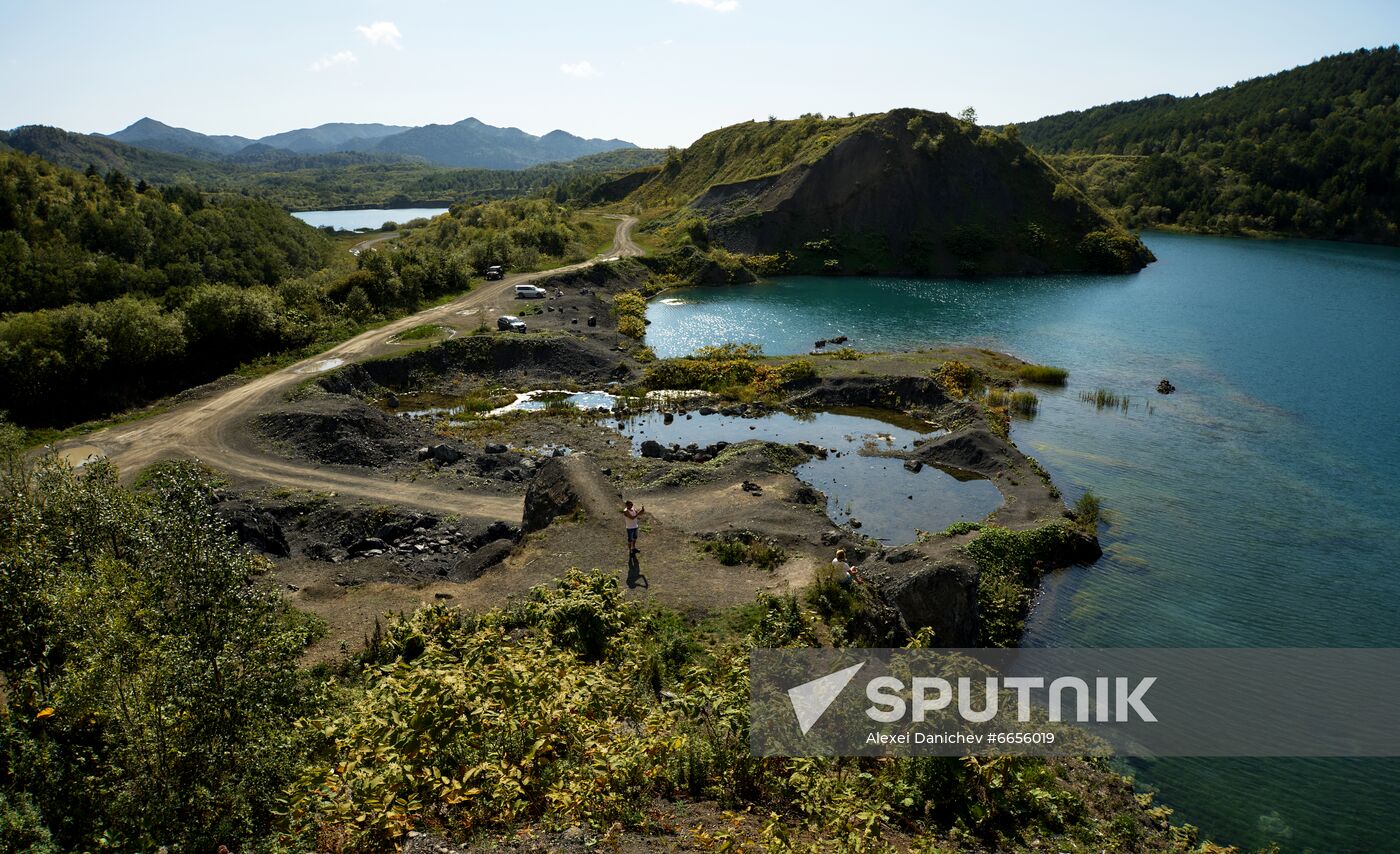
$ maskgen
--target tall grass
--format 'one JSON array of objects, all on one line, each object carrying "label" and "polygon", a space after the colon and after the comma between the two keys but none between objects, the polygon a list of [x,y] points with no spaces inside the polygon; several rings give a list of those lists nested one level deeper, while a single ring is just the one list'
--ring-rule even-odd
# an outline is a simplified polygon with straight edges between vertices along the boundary
[{"label": "tall grass", "polygon": [[1010,392],[997,387],[991,387],[987,389],[985,401],[988,408],[994,410],[1003,410],[1020,417],[1031,419],[1038,413],[1038,397],[1035,393],[1028,391],[1016,391]]},{"label": "tall grass", "polygon": [[1128,411],[1130,407],[1130,398],[1126,395],[1121,395],[1103,388],[1099,388],[1092,392],[1080,392],[1081,401],[1093,403],[1097,409],[1118,409],[1124,412]]},{"label": "tall grass", "polygon": [[1069,372],[1065,369],[1053,366],[1033,364],[1022,364],[1017,369],[1017,374],[1022,381],[1044,385],[1062,386],[1066,384]]},{"label": "tall grass", "polygon": [[1027,418],[1032,418],[1038,413],[1038,397],[1033,392],[1025,391],[1016,391],[1009,394],[1009,409],[1013,414]]}]

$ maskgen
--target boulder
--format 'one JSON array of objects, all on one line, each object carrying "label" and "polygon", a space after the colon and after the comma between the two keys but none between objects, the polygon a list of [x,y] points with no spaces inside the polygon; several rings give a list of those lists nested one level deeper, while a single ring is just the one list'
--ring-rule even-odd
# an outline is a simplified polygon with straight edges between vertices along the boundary
[{"label": "boulder", "polygon": [[463,452],[447,444],[438,444],[430,447],[432,459],[440,464],[447,465],[452,464],[460,460],[463,456]]},{"label": "boulder", "polygon": [[503,538],[494,540],[460,559],[449,574],[449,578],[454,581],[468,581],[479,577],[487,570],[502,563],[514,551],[514,541]]},{"label": "boulder", "polygon": [[506,445],[497,443],[486,444],[483,451],[487,454],[504,454],[508,449]]},{"label": "boulder", "polygon": [[521,527],[522,533],[528,533],[546,528],[556,517],[569,514],[581,509],[593,519],[604,519],[617,512],[621,506],[621,497],[614,486],[602,473],[593,459],[585,455],[570,455],[562,457],[549,458],[541,464],[526,490]]},{"label": "boulder", "polygon": [[920,460],[914,459],[904,461],[903,466],[905,469],[913,473],[919,473],[923,467],[923,464]]},{"label": "boulder", "polygon": [[436,527],[439,522],[438,518],[427,514],[415,514],[382,524],[375,532],[376,537],[386,543],[392,543],[419,531],[419,529],[427,530]]},{"label": "boulder", "polygon": [[381,554],[384,550],[388,549],[388,544],[382,539],[375,537],[367,537],[362,539],[351,547],[349,550],[352,555],[357,554]]},{"label": "boulder", "polygon": [[1173,393],[1177,388],[1167,379],[1163,378],[1156,387],[1157,392],[1164,395]]},{"label": "boulder", "polygon": [[932,628],[939,646],[970,647],[977,645],[979,626],[977,605],[978,571],[971,565],[949,560],[934,563],[910,559],[900,552],[901,561],[882,574],[881,593],[898,611],[910,634],[922,628]]},{"label": "boulder", "polygon": [[665,450],[661,444],[654,440],[645,440],[640,447],[640,455],[645,458],[659,459],[664,455]]}]

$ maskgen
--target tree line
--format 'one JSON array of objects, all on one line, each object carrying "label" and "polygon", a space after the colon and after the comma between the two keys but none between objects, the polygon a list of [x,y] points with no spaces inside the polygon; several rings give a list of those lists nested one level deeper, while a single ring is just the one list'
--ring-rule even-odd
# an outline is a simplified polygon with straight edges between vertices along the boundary
[{"label": "tree line", "polygon": [[1333,56],[1303,67],[1184,99],[1164,95],[1048,117],[1018,127],[1023,141],[1044,153],[1069,177],[1135,227],[1176,226],[1202,231],[1234,232],[1251,230],[1396,245],[1400,242],[1400,50],[1393,46]]}]

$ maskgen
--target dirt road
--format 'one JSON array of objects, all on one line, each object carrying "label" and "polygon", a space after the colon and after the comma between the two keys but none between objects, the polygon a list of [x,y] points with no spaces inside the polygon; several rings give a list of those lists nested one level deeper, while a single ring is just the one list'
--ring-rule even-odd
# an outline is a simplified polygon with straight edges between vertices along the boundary
[{"label": "dirt road", "polygon": [[360,242],[351,247],[349,251],[353,255],[358,255],[365,250],[371,248],[380,243],[397,238],[401,233],[397,231],[391,231]]},{"label": "dirt road", "polygon": [[375,471],[361,473],[327,468],[270,455],[251,438],[250,419],[281,402],[293,386],[319,373],[389,352],[402,352],[402,346],[389,343],[396,335],[421,324],[434,323],[461,330],[473,328],[492,311],[508,312],[515,285],[567,270],[582,268],[606,259],[642,254],[629,235],[637,220],[633,217],[620,217],[611,248],[596,259],[548,271],[509,276],[502,280],[484,283],[455,301],[410,315],[347,340],[315,356],[220,393],[132,423],[112,426],[58,445],[57,450],[76,464],[96,453],[113,460],[127,480],[152,462],[172,458],[199,459],[238,482],[267,483],[479,517],[515,521],[521,514],[521,498],[468,492],[444,484],[391,482]]}]

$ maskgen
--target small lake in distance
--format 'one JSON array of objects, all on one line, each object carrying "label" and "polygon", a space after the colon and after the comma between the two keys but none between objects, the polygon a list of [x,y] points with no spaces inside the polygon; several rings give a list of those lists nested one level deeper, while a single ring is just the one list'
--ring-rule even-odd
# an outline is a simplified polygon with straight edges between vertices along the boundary
[{"label": "small lake in distance", "polygon": [[448,208],[412,208],[390,209],[374,209],[309,211],[292,212],[293,216],[317,228],[330,227],[343,230],[378,229],[388,220],[400,224],[419,218],[431,218],[447,212]]},{"label": "small lake in distance", "polygon": [[[1131,276],[1063,276],[972,281],[889,278],[784,278],[749,286],[691,288],[666,292],[649,307],[647,343],[667,358],[726,341],[759,342],[769,354],[807,353],[815,340],[845,334],[857,350],[908,349],[935,344],[975,344],[1070,370],[1067,388],[1035,390],[1040,398],[1038,417],[1012,426],[1016,443],[1043,463],[1071,502],[1089,488],[1103,500],[1108,521],[1101,533],[1105,554],[1095,565],[1048,576],[1023,639],[1027,646],[1143,647],[1275,646],[1400,647],[1400,397],[1392,389],[1400,358],[1400,249],[1308,241],[1270,241],[1149,233],[1143,238],[1160,260]],[[1251,849],[1276,839],[1286,852],[1397,852],[1395,804],[1400,802],[1400,759],[1240,759],[1136,760],[1128,770],[1207,837]],[[1128,409],[1098,409],[1078,396],[1101,387],[1130,397]],[[1170,397],[1154,393],[1162,377],[1178,386]]]}]

